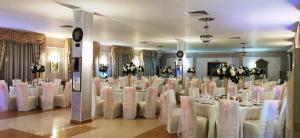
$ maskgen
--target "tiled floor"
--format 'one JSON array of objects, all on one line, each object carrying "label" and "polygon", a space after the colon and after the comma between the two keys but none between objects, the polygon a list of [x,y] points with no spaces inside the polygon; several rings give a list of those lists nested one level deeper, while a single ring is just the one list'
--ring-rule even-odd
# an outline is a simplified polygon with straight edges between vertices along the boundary
[{"label": "tiled floor", "polygon": [[125,120],[121,118],[115,119],[104,119],[100,118],[96,119],[89,123],[82,125],[70,125],[70,109],[60,109],[58,110],[48,111],[44,112],[40,111],[24,112],[4,112],[0,113],[0,138],[39,138],[44,137],[63,138],[67,137],[82,138],[133,138],[131,137],[144,138],[152,137],[161,138],[173,138],[177,135],[169,135],[166,131],[166,127],[160,123],[159,119],[147,119]]}]

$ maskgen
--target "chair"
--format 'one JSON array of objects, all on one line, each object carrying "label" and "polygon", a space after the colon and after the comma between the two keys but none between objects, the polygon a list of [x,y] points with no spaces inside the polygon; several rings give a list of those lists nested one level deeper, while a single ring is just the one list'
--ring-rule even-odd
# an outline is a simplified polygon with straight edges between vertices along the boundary
[{"label": "chair", "polygon": [[39,97],[42,109],[45,110],[53,109],[54,105],[54,94],[55,96],[54,91],[54,83],[50,82],[51,83],[45,83],[43,86],[43,95],[42,95]]},{"label": "chair", "polygon": [[219,102],[219,109],[217,127],[217,138],[239,138],[239,103],[238,101],[228,100],[223,100]]},{"label": "chair", "polygon": [[244,130],[243,129],[244,138],[273,138],[274,136],[274,127],[277,115],[278,115],[278,109],[279,101],[277,100],[268,100],[264,101],[262,112],[259,120],[248,120],[243,122],[243,126]]},{"label": "chair", "polygon": [[200,89],[196,87],[192,87],[188,89],[188,93],[189,97],[193,98],[194,99],[199,99],[200,97],[199,90]]},{"label": "chair", "polygon": [[71,103],[71,99],[72,89],[71,90],[72,85],[71,82],[66,82],[64,92],[61,94],[54,95],[54,107],[60,107],[64,108],[66,107],[70,107]]},{"label": "chair", "polygon": [[181,96],[180,98],[181,102],[181,121],[179,124],[179,128],[178,133],[181,133],[181,137],[184,138],[207,138],[208,126],[208,119],[204,117],[198,116],[197,115],[195,104],[194,100],[190,97],[185,96]]},{"label": "chair", "polygon": [[168,113],[167,109],[168,111],[167,100],[167,93],[164,93],[160,95],[160,107],[159,105],[160,109],[160,117],[159,117],[161,122],[164,124],[167,124],[168,120],[167,117],[168,119]]},{"label": "chair", "polygon": [[94,80],[95,84],[96,96],[100,96],[100,88],[101,90],[100,85],[100,79],[97,77],[95,77]]},{"label": "chair", "polygon": [[156,87],[149,87],[148,89],[146,102],[138,102],[138,115],[146,118],[155,118],[156,116],[157,109],[156,104],[156,98],[158,94],[158,88]]},{"label": "chair", "polygon": [[8,91],[8,87],[6,83],[1,81],[0,84],[0,111],[5,111],[18,109],[17,108],[16,96],[10,96]]},{"label": "chair", "polygon": [[280,113],[278,119],[277,118],[274,124],[274,138],[284,138],[285,130],[286,113],[287,111],[287,97],[285,96],[283,100],[283,101]]},{"label": "chair", "polygon": [[181,110],[180,108],[177,108],[177,104],[176,102],[174,90],[169,90],[167,93],[167,99],[166,97],[167,105],[167,131],[170,133],[177,133],[178,129],[179,123],[180,118]]},{"label": "chair", "polygon": [[54,79],[53,81],[55,85],[61,85],[62,79]]},{"label": "chair", "polygon": [[13,79],[12,81],[12,85],[14,86],[18,86],[16,85],[22,82],[21,79]]},{"label": "chair", "polygon": [[18,111],[29,111],[33,109],[36,109],[37,101],[37,97],[35,96],[29,96],[28,88],[27,84],[23,83],[18,83],[16,87],[17,87],[17,103]]},{"label": "chair", "polygon": [[122,114],[122,105],[123,104],[114,102],[112,88],[106,86],[101,89],[101,96],[103,100],[103,118],[110,119],[120,117]]},{"label": "chair", "polygon": [[135,119],[137,114],[137,106],[136,93],[136,89],[133,87],[126,87],[124,88],[123,97],[123,118],[126,119]]},{"label": "chair", "polygon": [[95,79],[92,86],[92,118],[94,118],[98,116],[102,116],[103,114],[103,99],[102,101],[101,96],[97,96],[95,82],[96,84]]}]

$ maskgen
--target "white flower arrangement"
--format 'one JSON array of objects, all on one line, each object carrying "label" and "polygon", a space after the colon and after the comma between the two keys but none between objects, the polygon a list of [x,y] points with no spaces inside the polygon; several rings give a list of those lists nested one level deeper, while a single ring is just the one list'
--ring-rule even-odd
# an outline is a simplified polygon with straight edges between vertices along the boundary
[{"label": "white flower arrangement", "polygon": [[142,66],[138,66],[137,68],[137,72],[144,72],[144,68]]},{"label": "white flower arrangement", "polygon": [[135,75],[137,71],[137,69],[134,63],[132,61],[131,63],[127,63],[123,65],[123,73],[127,75],[130,74]]},{"label": "white flower arrangement", "polygon": [[191,68],[188,68],[187,72],[190,73],[195,73],[196,71],[194,67],[189,67]]},{"label": "white flower arrangement", "polygon": [[237,69],[237,75],[239,76],[248,77],[250,75],[250,71],[248,67],[242,65],[238,67],[240,68]]},{"label": "white flower arrangement", "polygon": [[33,66],[32,64],[31,69],[32,73],[41,73],[45,71],[45,66],[41,65],[38,63],[33,63]]},{"label": "white flower arrangement", "polygon": [[106,72],[108,68],[107,65],[101,64],[100,63],[99,70],[101,72]]},{"label": "white flower arrangement", "polygon": [[261,69],[256,67],[257,68],[253,68],[250,70],[250,74],[253,75],[258,76],[264,73],[262,69],[261,71]]},{"label": "white flower arrangement", "polygon": [[237,83],[238,83],[239,79],[239,77],[237,75],[237,70],[234,66],[226,64],[222,64],[219,66],[220,67],[216,69],[217,75],[220,79],[231,79],[232,82]]},{"label": "white flower arrangement", "polygon": [[170,66],[165,66],[160,69],[161,73],[169,75],[171,74],[173,70],[172,69]]}]

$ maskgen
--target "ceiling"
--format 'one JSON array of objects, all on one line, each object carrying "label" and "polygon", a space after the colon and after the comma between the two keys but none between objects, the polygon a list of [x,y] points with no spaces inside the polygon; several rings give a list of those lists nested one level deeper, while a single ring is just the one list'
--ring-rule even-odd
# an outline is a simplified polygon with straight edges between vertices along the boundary
[{"label": "ceiling", "polygon": [[[208,52],[237,51],[241,50],[241,42],[248,42],[248,51],[275,51],[286,50],[287,47],[293,44],[292,41],[295,34],[293,31],[295,23],[299,20],[300,13],[299,8],[300,3],[299,0],[21,0],[1,0],[0,11],[0,27],[14,28],[45,33],[47,36],[61,38],[71,37],[71,29],[58,27],[62,25],[72,25],[72,10],[58,3],[80,7],[88,11],[99,13],[104,16],[94,16],[94,40],[106,45],[118,45],[131,46],[137,49],[157,49],[159,45],[163,51],[170,52],[176,50],[176,39],[183,39],[188,47],[188,52],[200,52],[204,51]],[[204,10],[210,14],[207,15],[216,19],[209,23],[210,28],[210,32],[214,37],[213,42],[205,47],[198,36],[204,33],[203,27],[204,23],[198,21],[198,17],[192,17],[185,14],[185,12],[195,11]],[[230,37],[241,37],[241,39],[230,39]]]}]

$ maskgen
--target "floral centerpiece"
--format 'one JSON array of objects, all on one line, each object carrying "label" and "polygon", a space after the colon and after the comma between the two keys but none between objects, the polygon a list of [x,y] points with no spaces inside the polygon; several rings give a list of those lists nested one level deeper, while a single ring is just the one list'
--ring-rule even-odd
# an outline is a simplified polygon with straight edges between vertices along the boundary
[{"label": "floral centerpiece", "polygon": [[237,74],[237,70],[234,66],[226,64],[222,64],[215,70],[217,71],[217,75],[220,79],[224,79],[224,81],[225,93],[227,94],[228,83],[228,79],[230,79],[232,82],[237,84],[239,82],[239,78]]},{"label": "floral centerpiece", "polygon": [[143,66],[138,66],[137,69],[137,77],[140,81],[141,79],[144,74],[142,73],[144,73],[144,69]]},{"label": "floral centerpiece", "polygon": [[169,66],[165,66],[160,69],[160,70],[162,74],[165,74],[168,78],[169,76],[172,72],[173,71],[171,67]]},{"label": "floral centerpiece", "polygon": [[[39,76],[40,78],[40,73],[46,72],[45,71],[45,66],[43,65],[38,64],[40,63],[33,63],[31,67],[31,70],[33,74],[34,74],[36,79],[37,79],[37,83],[38,85]],[[34,86],[34,83],[33,84]]]},{"label": "floral centerpiece", "polygon": [[99,69],[100,72],[107,72],[108,67],[106,66],[108,65],[100,64]]},{"label": "floral centerpiece", "polygon": [[240,68],[237,69],[237,74],[242,82],[242,86],[244,87],[245,78],[250,76],[250,71],[248,67],[242,65],[238,67]]},{"label": "floral centerpiece", "polygon": [[189,67],[191,68],[188,68],[187,72],[190,73],[195,73],[196,71],[194,67]]},{"label": "floral centerpiece", "polygon": [[263,70],[259,68],[255,67],[254,69],[253,67],[250,71],[250,75],[254,75],[254,83],[256,79],[259,79],[262,74],[264,74]]},{"label": "floral centerpiece", "polygon": [[103,74],[100,76],[105,77],[105,73],[107,72],[108,68],[108,66],[104,64],[100,64],[99,69],[99,71]]},{"label": "floral centerpiece", "polygon": [[127,63],[123,65],[123,71],[122,69],[123,73],[124,74],[128,76],[128,85],[131,86],[131,81],[130,83],[131,79],[131,75],[135,75],[137,71],[137,69],[134,63],[133,62]]},{"label": "floral centerpiece", "polygon": [[188,67],[187,73],[191,74],[190,75],[190,77],[193,77],[195,75],[196,71],[194,67],[190,67],[189,69]]},{"label": "floral centerpiece", "polygon": [[144,72],[144,68],[142,66],[138,66],[137,68],[137,72]]}]

